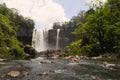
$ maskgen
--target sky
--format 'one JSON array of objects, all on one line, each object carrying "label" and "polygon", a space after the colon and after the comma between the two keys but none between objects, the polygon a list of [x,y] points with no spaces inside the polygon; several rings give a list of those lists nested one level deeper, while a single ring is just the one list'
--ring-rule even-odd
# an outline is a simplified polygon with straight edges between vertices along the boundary
[{"label": "sky", "polygon": [[66,14],[67,14],[66,17],[70,19],[74,16],[75,16],[82,10],[87,10],[88,8],[88,6],[86,4],[86,0],[53,0],[58,3],[63,7]]},{"label": "sky", "polygon": [[25,17],[29,17],[34,20],[35,24],[35,28],[49,28],[47,29],[51,28],[53,23],[56,22],[65,22],[69,21],[72,17],[77,15],[81,10],[87,10],[88,8],[88,6],[86,6],[86,1],[88,0],[0,0],[0,3],[5,2],[7,6],[7,7],[12,8],[16,8],[19,12],[19,14],[23,15]]}]

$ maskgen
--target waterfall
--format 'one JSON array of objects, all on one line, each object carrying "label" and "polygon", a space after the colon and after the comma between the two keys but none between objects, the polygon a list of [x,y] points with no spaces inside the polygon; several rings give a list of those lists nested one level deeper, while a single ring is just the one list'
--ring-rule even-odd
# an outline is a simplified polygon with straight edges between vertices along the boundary
[{"label": "waterfall", "polygon": [[48,42],[48,30],[42,29],[35,29],[34,28],[33,33],[32,46],[37,50],[35,51],[41,52],[39,51],[44,51],[48,49],[47,40]]},{"label": "waterfall", "polygon": [[[36,51],[41,52],[41,51],[45,51],[51,49],[50,44],[48,42],[48,30],[44,29],[34,29],[33,32],[32,45],[32,47],[34,47]],[[56,50],[60,49],[59,42],[59,40],[60,36],[59,38],[60,34],[60,29],[55,30],[57,31],[56,40],[55,45],[52,46],[55,46]]]},{"label": "waterfall", "polygon": [[56,42],[56,50],[60,49],[59,48],[59,39],[60,29],[57,29],[57,33]]}]

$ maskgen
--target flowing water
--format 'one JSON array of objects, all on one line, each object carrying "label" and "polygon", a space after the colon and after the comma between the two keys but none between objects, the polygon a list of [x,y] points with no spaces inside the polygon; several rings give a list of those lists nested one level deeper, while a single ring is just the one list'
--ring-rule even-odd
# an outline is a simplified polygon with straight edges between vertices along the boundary
[{"label": "flowing water", "polygon": [[[109,60],[105,59],[99,60],[80,60],[76,62],[71,60],[61,59],[63,58],[57,59],[47,59],[43,57],[38,57],[40,58],[29,60],[17,60],[5,62],[0,62],[0,80],[120,80],[120,60]],[[24,71],[22,70],[26,70],[30,73],[29,74],[25,76],[21,75],[16,78],[12,78],[6,75],[9,71],[13,71],[11,70]],[[112,69],[101,66],[104,61],[109,61],[107,62],[116,64],[116,67]],[[45,75],[41,75],[39,74],[43,73],[45,72],[49,73]],[[42,63],[43,61],[47,63]]]},{"label": "flowing water", "polygon": [[57,29],[57,33],[56,44],[56,50],[60,49],[59,48],[59,39],[60,29]]},{"label": "flowing water", "polygon": [[[33,31],[32,44],[32,48],[33,46],[36,50],[37,51],[39,52],[49,50],[50,49],[48,41],[48,31],[50,30],[42,29],[34,29]],[[60,49],[59,48],[59,41],[60,29],[55,30],[57,31],[56,38],[56,44],[55,45],[51,45],[54,46],[56,47],[56,50]]]},{"label": "flowing water", "polygon": [[34,29],[33,32],[32,45],[36,50],[37,52],[38,50],[38,52],[47,50],[48,48],[47,39],[48,41],[47,37],[48,39],[48,30],[42,29]]}]

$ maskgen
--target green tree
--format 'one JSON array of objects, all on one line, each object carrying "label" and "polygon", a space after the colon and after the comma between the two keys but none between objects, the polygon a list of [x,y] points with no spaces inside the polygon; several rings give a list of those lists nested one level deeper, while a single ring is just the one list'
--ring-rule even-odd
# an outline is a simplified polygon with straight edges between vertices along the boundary
[{"label": "green tree", "polygon": [[24,46],[17,38],[19,30],[22,28],[27,30],[28,29],[33,29],[34,25],[34,24],[33,20],[29,19],[30,18],[25,18],[12,10],[8,8],[7,8],[5,4],[1,4],[0,7],[0,57],[5,58],[12,58],[10,57],[15,58],[19,58],[23,57],[24,49],[23,51],[23,46]]},{"label": "green tree", "polygon": [[[109,1],[103,4],[101,1],[99,1],[96,3],[100,5],[92,4],[91,3],[90,9],[84,14],[86,19],[85,23],[84,24],[81,20],[76,23],[79,24],[80,24],[77,30],[72,33],[78,36],[79,36],[79,40],[77,41],[81,40],[83,41],[79,44],[75,44],[81,46],[78,48],[78,52],[80,49],[82,53],[85,53],[90,56],[96,56],[101,54],[102,53],[107,53],[105,52],[114,53],[119,53],[120,49],[120,1],[118,0],[107,0]],[[72,51],[73,48],[70,50]],[[77,42],[76,40],[75,43]],[[71,46],[73,47],[75,46]]]}]

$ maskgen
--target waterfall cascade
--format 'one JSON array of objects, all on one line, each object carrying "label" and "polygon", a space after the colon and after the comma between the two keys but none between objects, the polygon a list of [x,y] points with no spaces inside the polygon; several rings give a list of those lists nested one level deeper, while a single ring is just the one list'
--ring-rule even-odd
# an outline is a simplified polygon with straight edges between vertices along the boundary
[{"label": "waterfall cascade", "polygon": [[33,32],[32,45],[36,50],[36,51],[41,52],[39,51],[44,51],[48,49],[48,43],[47,45],[48,37],[48,30],[42,29],[34,29]]},{"label": "waterfall cascade", "polygon": [[[37,51],[39,52],[44,51],[51,49],[54,49],[59,50],[60,48],[60,44],[59,46],[60,39],[59,41],[60,37],[60,29],[57,29],[56,32],[58,34],[55,35],[49,36],[48,37],[49,30],[43,29],[34,29],[33,32],[32,44],[32,48],[33,46],[36,50]],[[48,41],[52,41],[51,40],[50,37],[53,37],[52,40],[53,38],[52,42],[55,43],[55,44],[50,45],[52,44]],[[56,41],[54,42],[53,42],[54,38]],[[57,38],[55,39],[54,36],[55,36]],[[54,31],[53,33],[55,33]],[[49,38],[49,39],[48,40],[48,38]]]},{"label": "waterfall cascade", "polygon": [[59,48],[59,39],[60,29],[57,29],[57,33],[56,42],[56,50],[60,49]]}]

